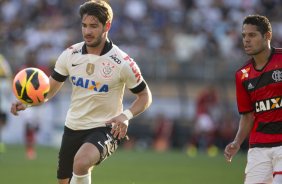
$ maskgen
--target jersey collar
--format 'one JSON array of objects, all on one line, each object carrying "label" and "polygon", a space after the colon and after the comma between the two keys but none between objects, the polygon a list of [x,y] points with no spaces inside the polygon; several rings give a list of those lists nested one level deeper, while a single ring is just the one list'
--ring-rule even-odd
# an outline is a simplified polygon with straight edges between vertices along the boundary
[{"label": "jersey collar", "polygon": [[263,71],[263,70],[267,65],[270,61],[272,57],[275,52],[275,48],[273,47],[271,47],[271,52],[268,58],[267,63],[263,66],[264,67],[260,69],[256,69],[256,64],[254,58],[251,58],[251,61],[254,69],[258,71]]},{"label": "jersey collar", "polygon": [[[104,47],[100,55],[104,55],[105,54],[112,49],[113,45],[113,44],[111,40],[106,40]],[[84,54],[88,54],[86,47],[86,46],[85,42],[82,47],[82,52],[83,56]]]}]

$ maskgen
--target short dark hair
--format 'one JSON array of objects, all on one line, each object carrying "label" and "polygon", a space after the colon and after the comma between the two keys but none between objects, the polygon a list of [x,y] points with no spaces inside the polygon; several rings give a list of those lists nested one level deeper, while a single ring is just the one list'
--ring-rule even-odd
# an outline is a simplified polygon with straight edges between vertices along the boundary
[{"label": "short dark hair", "polygon": [[91,15],[97,17],[100,22],[104,25],[108,22],[111,22],[113,18],[113,12],[111,7],[106,1],[100,0],[90,0],[81,5],[79,9],[79,13],[81,18],[86,14]]},{"label": "short dark hair", "polygon": [[267,17],[266,16],[258,15],[249,15],[244,18],[243,25],[245,24],[249,24],[254,25],[256,26],[258,31],[263,35],[268,32],[272,32],[272,29],[271,24]]}]

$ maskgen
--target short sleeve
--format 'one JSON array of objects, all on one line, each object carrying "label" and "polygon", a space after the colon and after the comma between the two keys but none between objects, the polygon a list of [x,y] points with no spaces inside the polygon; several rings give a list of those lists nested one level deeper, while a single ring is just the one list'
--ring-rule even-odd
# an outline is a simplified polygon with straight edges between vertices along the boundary
[{"label": "short sleeve", "polygon": [[68,76],[69,74],[67,67],[68,53],[66,49],[63,53],[62,51],[62,54],[61,54],[56,62],[54,70],[58,73],[64,76]]},{"label": "short sleeve", "polygon": [[243,78],[242,80],[240,76],[237,72],[236,77],[236,89],[237,105],[239,113],[241,114],[253,111],[254,110],[249,93],[248,92],[244,87],[243,82]]},{"label": "short sleeve", "polygon": [[136,63],[132,58],[127,58],[125,61],[125,63],[121,71],[121,77],[124,82],[125,82],[126,86],[130,89],[132,89],[139,85],[143,80],[143,78],[140,69]]}]

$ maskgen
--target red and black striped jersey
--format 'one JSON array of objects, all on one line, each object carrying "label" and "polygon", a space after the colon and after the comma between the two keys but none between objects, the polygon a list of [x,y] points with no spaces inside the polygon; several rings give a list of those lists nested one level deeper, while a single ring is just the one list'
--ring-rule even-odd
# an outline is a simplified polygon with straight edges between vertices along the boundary
[{"label": "red and black striped jersey", "polygon": [[238,110],[240,114],[250,112],[254,112],[254,125],[251,132],[249,139],[250,147],[269,147],[278,146],[282,145],[282,48],[273,48],[267,64],[260,70],[255,69],[254,60],[250,59],[245,65],[236,72],[236,91]]}]

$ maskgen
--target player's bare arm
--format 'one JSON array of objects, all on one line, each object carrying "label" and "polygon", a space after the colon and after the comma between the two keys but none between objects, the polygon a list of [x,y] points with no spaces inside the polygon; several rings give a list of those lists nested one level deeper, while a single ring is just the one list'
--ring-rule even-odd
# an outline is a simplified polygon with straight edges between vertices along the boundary
[{"label": "player's bare arm", "polygon": [[49,77],[50,89],[47,95],[46,100],[47,101],[54,97],[61,88],[63,86],[64,82],[59,82],[55,80],[50,76],[51,77]]},{"label": "player's bare arm", "polygon": [[132,104],[129,109],[125,110],[124,112],[108,121],[106,124],[108,125],[112,125],[112,129],[111,133],[116,137],[119,139],[121,139],[125,137],[127,132],[128,126],[128,125],[126,122],[126,121],[143,112],[149,107],[152,102],[152,97],[151,92],[148,86],[145,89],[140,92],[136,94],[136,98],[134,102]]},{"label": "player's bare arm", "polygon": [[136,99],[132,104],[130,108],[129,108],[133,115],[133,116],[137,116],[139,114],[143,112],[151,105],[152,101],[152,97],[151,92],[148,86],[144,89],[144,90],[136,94]]},{"label": "player's bare arm", "polygon": [[249,112],[251,113],[248,113],[241,115],[241,118],[239,123],[239,127],[235,138],[234,141],[228,144],[225,149],[224,152],[225,159],[229,162],[231,162],[233,157],[239,150],[241,145],[245,139],[249,134],[253,126],[254,119],[253,114],[253,112]]}]

